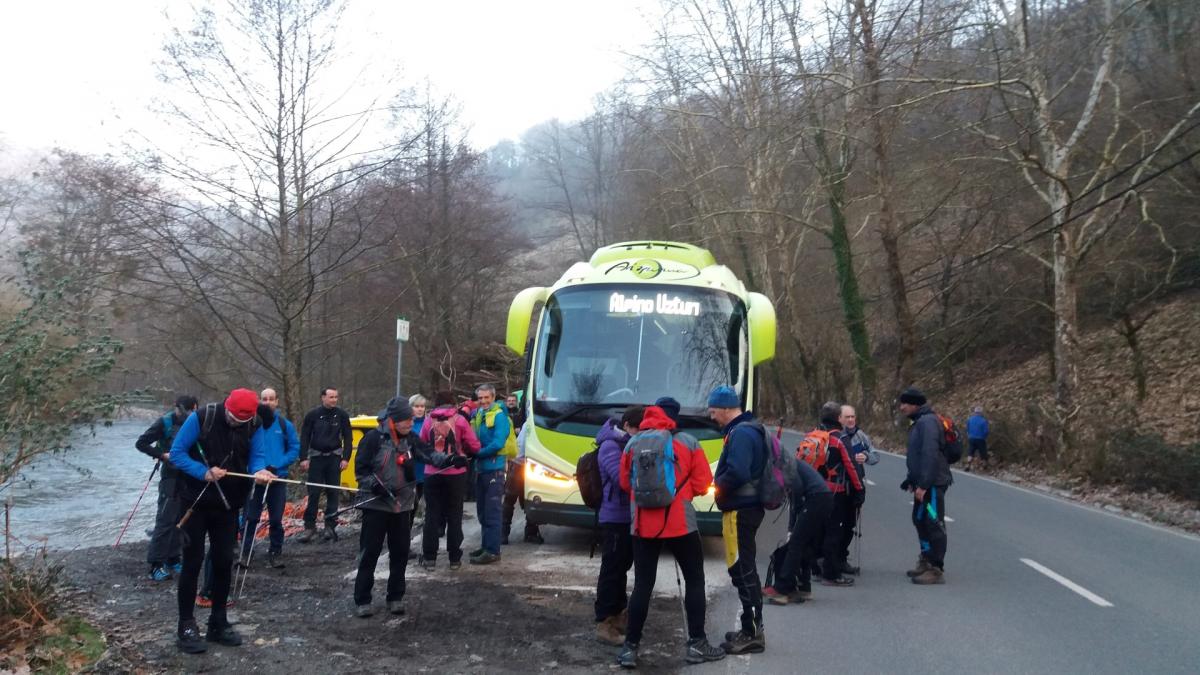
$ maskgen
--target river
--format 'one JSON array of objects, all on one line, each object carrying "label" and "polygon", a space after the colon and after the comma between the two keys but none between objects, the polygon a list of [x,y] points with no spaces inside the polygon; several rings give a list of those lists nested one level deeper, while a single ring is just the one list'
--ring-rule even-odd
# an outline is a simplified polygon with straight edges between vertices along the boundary
[{"label": "river", "polygon": [[[14,553],[21,549],[20,544],[35,546],[44,544],[53,549],[69,549],[113,544],[118,535],[153,467],[153,462],[134,448],[135,439],[150,425],[151,420],[117,420],[109,426],[97,425],[93,431],[83,430],[78,432],[72,448],[60,455],[43,458],[24,470],[13,486],[6,490],[13,499],[11,522]],[[146,540],[145,530],[153,525],[157,503],[157,473],[122,541]]]}]

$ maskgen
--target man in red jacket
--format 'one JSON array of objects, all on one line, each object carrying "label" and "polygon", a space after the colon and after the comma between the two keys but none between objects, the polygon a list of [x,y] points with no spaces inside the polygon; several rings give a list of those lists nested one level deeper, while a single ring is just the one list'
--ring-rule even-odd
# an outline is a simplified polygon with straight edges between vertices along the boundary
[{"label": "man in red jacket", "polygon": [[[622,489],[631,495],[634,507],[632,527],[635,582],[629,601],[627,633],[617,661],[623,668],[636,668],[638,648],[655,582],[659,556],[664,546],[673,554],[685,581],[684,601],[688,636],[685,659],[689,663],[721,660],[725,655],[724,651],[708,643],[705,631],[705,587],[702,549],[692,498],[706,492],[712,480],[711,468],[699,444],[691,447],[672,433],[676,425],[659,406],[647,406],[637,436],[630,439],[621,458],[620,483]],[[663,465],[673,480],[673,500],[665,507],[643,507],[638,501],[646,466],[640,464],[636,469],[634,452],[638,447],[670,449],[670,456]]]}]

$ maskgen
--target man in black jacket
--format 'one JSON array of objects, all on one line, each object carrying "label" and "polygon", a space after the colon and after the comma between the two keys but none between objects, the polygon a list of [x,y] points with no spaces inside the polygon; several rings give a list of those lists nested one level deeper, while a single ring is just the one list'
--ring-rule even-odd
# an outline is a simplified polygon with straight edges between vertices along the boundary
[{"label": "man in black jacket", "polygon": [[[321,404],[308,412],[303,421],[300,434],[300,469],[307,472],[308,482],[336,485],[340,484],[340,473],[347,467],[352,448],[352,432],[348,413],[337,406],[339,396],[336,388],[324,387],[321,394]],[[304,531],[298,538],[298,542],[305,543],[312,541],[316,534],[316,520],[321,492],[326,492],[326,511],[324,537],[329,540],[336,540],[336,519],[329,516],[338,510],[339,491],[334,489],[309,487],[307,507],[304,514]]]},{"label": "man in black jacket", "polygon": [[180,538],[175,524],[180,515],[176,491],[178,471],[168,459],[173,438],[189,414],[197,408],[198,404],[196,397],[185,395],[176,398],[174,409],[159,417],[135,442],[135,448],[157,462],[161,462],[156,517],[147,553],[150,578],[155,581],[165,581],[182,571]]},{"label": "man in black jacket", "polygon": [[945,496],[948,487],[953,481],[948,463],[943,452],[944,430],[941,421],[928,404],[925,394],[910,386],[899,396],[899,410],[912,421],[907,444],[907,477],[900,487],[914,494],[912,521],[917,531],[921,550],[916,568],[907,572],[915,585],[944,584],[943,572],[944,560],[947,547],[947,535],[944,522],[946,513]]}]

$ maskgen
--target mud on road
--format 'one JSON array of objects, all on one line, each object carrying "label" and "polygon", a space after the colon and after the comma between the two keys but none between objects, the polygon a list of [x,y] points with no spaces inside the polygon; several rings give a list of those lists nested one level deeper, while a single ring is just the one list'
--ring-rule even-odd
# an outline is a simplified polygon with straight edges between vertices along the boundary
[{"label": "mud on road", "polygon": [[[175,584],[146,579],[145,543],[83,549],[64,554],[74,607],[105,633],[110,649],[95,670],[102,672],[217,672],[306,673],[411,671],[449,673],[542,672],[592,673],[614,669],[615,648],[595,641],[592,605],[599,557],[589,558],[588,534],[561,528],[544,528],[548,544],[540,546],[518,542],[503,548],[501,563],[481,567],[464,564],[460,571],[450,571],[443,553],[432,573],[409,565],[404,617],[388,615],[381,607],[387,567],[386,552],[377,567],[374,616],[364,620],[353,616],[352,586],[358,538],[355,524],[340,527],[341,541],[301,544],[288,540],[284,548],[284,570],[255,565],[249,575],[244,596],[228,612],[245,643],[240,647],[211,646],[204,656],[180,654],[173,643],[177,618]],[[642,671],[668,672],[680,669],[685,634],[673,580],[660,574],[641,650]],[[203,629],[209,610],[196,607],[196,619]],[[479,539],[468,533],[464,549],[475,548]],[[718,634],[710,625],[710,639]]]}]

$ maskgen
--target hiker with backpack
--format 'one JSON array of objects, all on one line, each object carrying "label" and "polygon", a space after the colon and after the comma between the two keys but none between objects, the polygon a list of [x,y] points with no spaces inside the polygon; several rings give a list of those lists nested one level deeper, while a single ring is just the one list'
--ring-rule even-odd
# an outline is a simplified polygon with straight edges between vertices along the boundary
[{"label": "hiker with backpack", "polygon": [[628,440],[621,456],[620,486],[630,497],[633,511],[631,528],[634,575],[634,588],[628,603],[628,622],[625,639],[616,661],[623,668],[636,668],[640,643],[656,578],[659,556],[664,548],[670,550],[683,576],[685,587],[683,600],[687,635],[685,662],[692,663],[721,660],[726,652],[708,643],[705,631],[705,609],[706,603],[702,546],[692,499],[706,492],[713,479],[709,463],[700,447],[690,448],[673,434],[675,423],[658,406],[647,406],[637,432]]},{"label": "hiker with backpack", "polygon": [[174,408],[157,419],[135,442],[136,449],[156,461],[160,467],[156,518],[147,551],[150,579],[154,581],[165,581],[182,572],[181,545],[178,530],[175,526],[180,514],[179,503],[176,494],[179,472],[170,462],[169,454],[174,436],[186,419],[198,406],[197,398],[184,394],[176,399]]},{"label": "hiker with backpack", "polygon": [[778,549],[772,556],[774,575],[773,584],[764,588],[764,594],[772,605],[785,605],[811,600],[811,556],[821,542],[825,524],[833,507],[833,493],[820,473],[806,461],[796,461],[788,484],[791,491],[791,512],[789,516],[789,532],[783,555],[779,555]]},{"label": "hiker with backpack", "polygon": [[[857,414],[853,406],[842,404],[839,422],[842,428],[842,439],[853,461],[854,467],[861,481],[865,479],[866,471],[865,466],[878,464],[880,457],[869,436],[858,427]],[[858,575],[860,571],[859,567],[849,563],[849,550],[857,529],[861,515],[862,505],[865,501],[865,484],[863,490],[855,494],[853,519],[844,519],[842,529],[842,543],[839,554],[843,574]]]},{"label": "hiker with backpack", "polygon": [[[238,526],[238,514],[253,484],[240,478],[226,477],[226,472],[252,473],[259,484],[269,482],[275,476],[266,470],[265,438],[258,413],[258,395],[251,390],[240,388],[232,390],[222,404],[212,403],[188,416],[174,437],[169,460],[180,471],[179,494],[181,506],[189,505],[178,525],[182,529],[183,545],[182,554],[183,568],[178,580],[177,597],[179,617],[176,646],[185,653],[197,654],[208,650],[205,641],[236,647],[243,641],[228,621],[226,607],[231,581]],[[202,638],[193,616],[198,579],[205,556],[205,536],[209,541],[213,574],[212,606],[206,635]]]},{"label": "hiker with backpack", "polygon": [[596,436],[598,465],[600,477],[601,501],[598,511],[598,523],[602,533],[601,556],[594,607],[598,641],[619,647],[623,642],[628,623],[628,598],[627,589],[628,573],[633,564],[632,536],[630,532],[631,516],[629,493],[622,488],[620,478],[622,456],[629,438],[636,433],[644,418],[645,408],[641,406],[629,406],[618,420],[607,420]]},{"label": "hiker with backpack", "polygon": [[716,505],[722,511],[722,528],[728,571],[742,604],[740,631],[727,633],[721,647],[731,654],[756,653],[765,651],[765,636],[762,613],[763,601],[762,590],[756,564],[756,534],[765,516],[760,484],[768,467],[769,450],[767,433],[751,412],[742,410],[741,399],[732,387],[722,385],[712,391],[707,401],[710,417],[723,428],[724,444],[714,476]]},{"label": "hiker with backpack", "polygon": [[907,445],[907,477],[900,487],[913,493],[912,521],[917,531],[920,547],[920,552],[916,567],[907,573],[915,585],[944,584],[944,559],[947,548],[945,493],[953,481],[949,466],[951,457],[956,461],[961,454],[961,445],[954,447],[958,440],[952,422],[936,414],[929,405],[925,395],[915,387],[908,387],[899,396],[899,409],[911,422]]},{"label": "hiker with backpack", "polygon": [[508,459],[515,456],[517,452],[515,434],[504,405],[496,399],[496,391],[494,385],[486,383],[475,388],[478,404],[471,419],[471,425],[482,446],[476,456],[475,492],[477,516],[481,529],[481,546],[468,558],[471,564],[486,565],[501,560],[502,518],[502,505],[505,480],[505,467]]},{"label": "hiker with backpack", "polygon": [[434,400],[435,408],[427,414],[419,435],[420,440],[431,447],[434,452],[463,457],[463,466],[454,466],[437,470],[427,468],[424,483],[424,493],[426,512],[422,535],[422,553],[420,564],[425,570],[435,569],[440,535],[444,528],[446,535],[446,547],[450,570],[458,570],[461,566],[463,534],[462,529],[464,499],[466,494],[467,478],[466,459],[480,450],[480,442],[466,419],[457,413],[453,393],[445,390],[437,393]]},{"label": "hiker with backpack", "polygon": [[[244,511],[246,526],[242,541],[240,563],[248,567],[254,537],[264,503],[268,511],[269,545],[267,556],[267,565],[272,568],[282,568],[285,564],[280,560],[285,534],[282,520],[286,502],[286,483],[274,483],[267,485],[256,485],[247,499]],[[263,426],[266,470],[280,478],[288,478],[288,468],[299,456],[299,437],[292,422],[279,412],[277,391],[267,387],[260,394],[261,403],[259,413]]]},{"label": "hiker with backpack", "polygon": [[371,498],[357,503],[362,512],[359,560],[354,586],[355,617],[366,618],[374,614],[371,604],[376,566],[386,538],[389,555],[389,575],[387,580],[386,607],[390,614],[402,616],[405,612],[401,602],[406,590],[405,575],[408,562],[413,510],[416,501],[415,462],[420,461],[431,467],[430,478],[438,471],[450,468],[465,468],[466,455],[433,452],[413,431],[413,410],[406,397],[393,397],[377,417],[379,426],[366,432],[361,439],[355,457],[355,475],[360,491],[370,494]]},{"label": "hiker with backpack", "polygon": [[840,424],[841,404],[829,400],[819,410],[819,426],[804,437],[798,450],[798,458],[808,463],[819,471],[833,494],[833,505],[824,528],[821,550],[821,585],[835,587],[847,587],[853,585],[855,579],[844,575],[846,563],[842,555],[844,532],[848,522],[852,528],[857,507],[861,505],[865,493],[863,483],[843,439],[843,430]]}]

